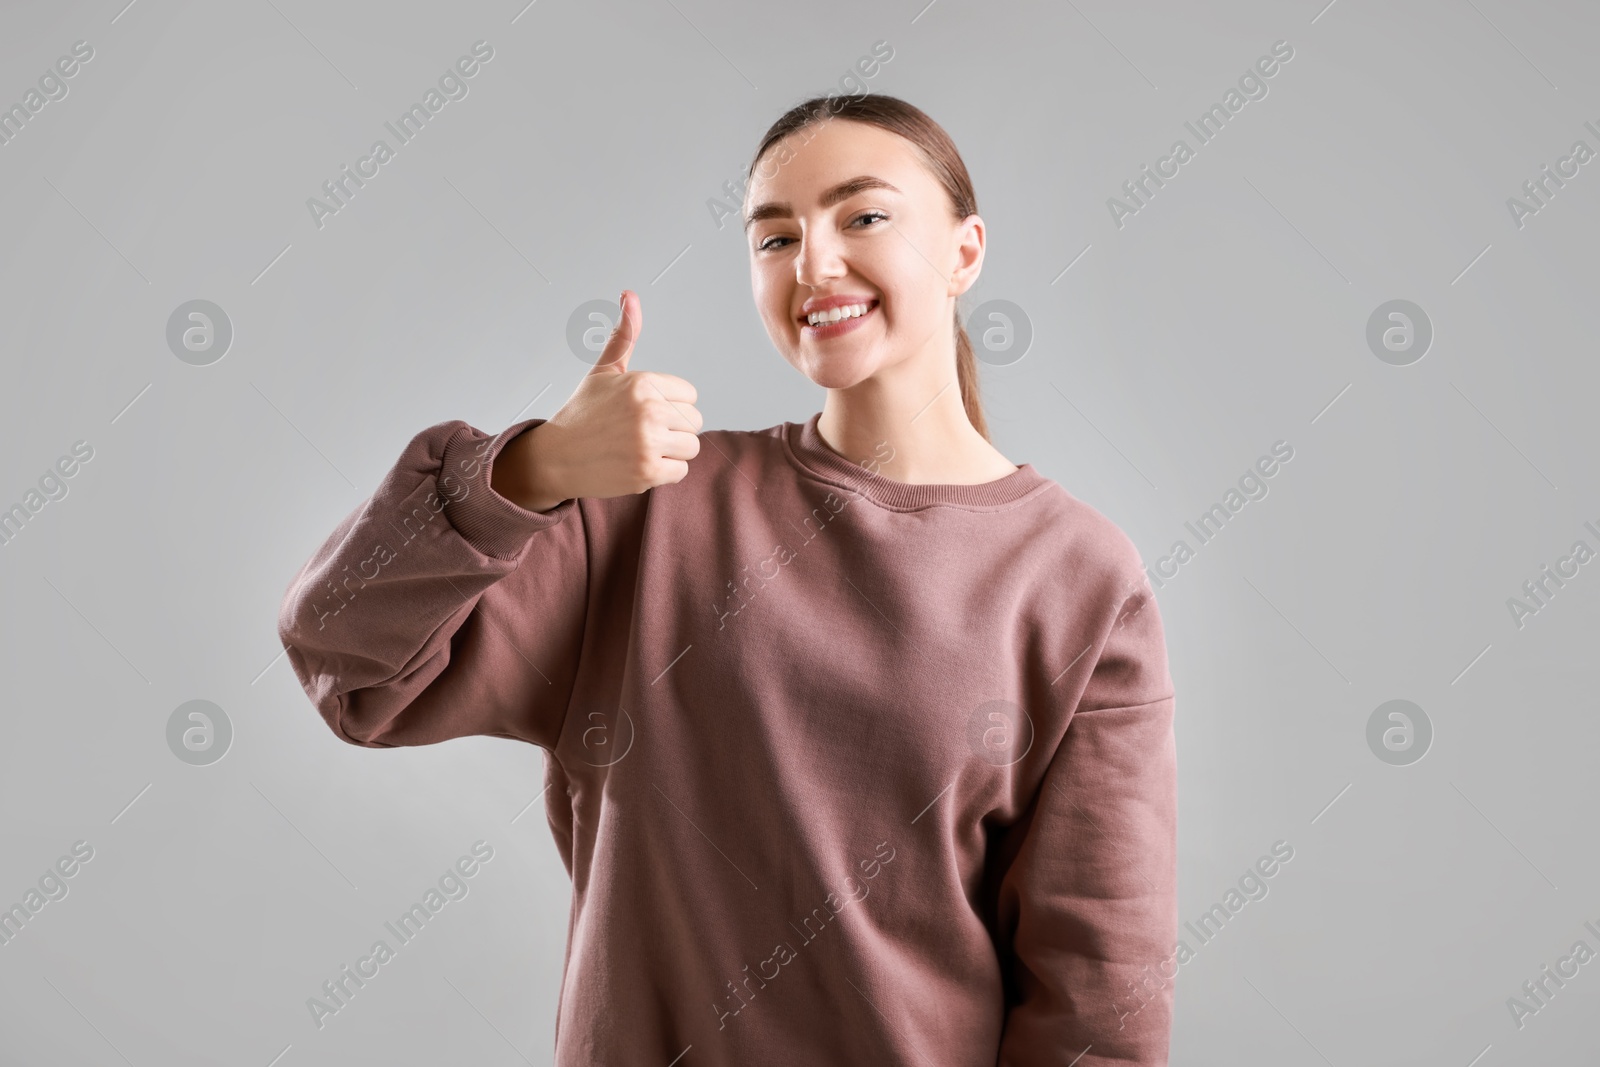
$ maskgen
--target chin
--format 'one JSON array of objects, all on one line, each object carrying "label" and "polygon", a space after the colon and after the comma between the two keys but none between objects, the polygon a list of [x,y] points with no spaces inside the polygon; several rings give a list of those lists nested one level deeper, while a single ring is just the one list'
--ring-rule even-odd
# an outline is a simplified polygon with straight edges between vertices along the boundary
[{"label": "chin", "polygon": [[852,361],[846,361],[825,359],[799,365],[802,372],[817,385],[827,389],[846,389],[858,384],[870,376],[871,368]]}]

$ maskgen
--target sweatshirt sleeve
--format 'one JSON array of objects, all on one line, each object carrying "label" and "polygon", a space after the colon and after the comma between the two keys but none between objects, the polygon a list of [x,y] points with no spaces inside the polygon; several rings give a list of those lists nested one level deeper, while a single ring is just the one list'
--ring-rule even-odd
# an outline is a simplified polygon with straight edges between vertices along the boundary
[{"label": "sweatshirt sleeve", "polygon": [[997,1067],[1034,1067],[1072,1063],[1077,1067],[1166,1067],[1177,965],[1175,704],[1160,615],[1147,583],[1140,581],[1115,616],[1091,676],[1047,769],[1031,810],[1005,833],[998,908],[1002,928],[1010,932],[1007,1014]]},{"label": "sweatshirt sleeve", "polygon": [[296,575],[281,602],[277,629],[292,668],[315,707],[339,739],[367,748],[424,745],[472,734],[512,738],[552,749],[559,738],[574,681],[585,619],[588,561],[582,513],[572,498],[543,513],[524,510],[490,488],[491,466],[506,442],[547,420],[531,418],[490,436],[457,419],[433,425],[413,437],[371,496],[341,521]]}]

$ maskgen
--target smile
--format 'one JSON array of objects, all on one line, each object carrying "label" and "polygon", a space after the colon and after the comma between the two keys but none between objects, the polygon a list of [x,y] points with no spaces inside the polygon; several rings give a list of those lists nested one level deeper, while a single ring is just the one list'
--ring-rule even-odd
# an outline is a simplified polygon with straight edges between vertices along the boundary
[{"label": "smile", "polygon": [[802,322],[802,337],[813,340],[827,340],[848,333],[858,328],[875,313],[880,303],[875,299],[867,303],[866,310],[860,314],[814,325],[807,322]]}]

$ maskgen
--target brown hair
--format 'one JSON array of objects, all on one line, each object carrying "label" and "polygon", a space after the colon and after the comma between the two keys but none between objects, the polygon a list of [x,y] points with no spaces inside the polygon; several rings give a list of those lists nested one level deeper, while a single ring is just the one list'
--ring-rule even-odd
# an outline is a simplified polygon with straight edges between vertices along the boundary
[{"label": "brown hair", "polygon": [[[830,94],[809,99],[788,110],[767,130],[745,176],[746,184],[770,146],[790,134],[836,117],[871,125],[901,136],[916,148],[924,164],[947,193],[957,222],[977,212],[976,198],[970,177],[958,150],[944,129],[924,112],[904,100],[881,94],[845,95]],[[989,436],[979,393],[979,377],[974,352],[958,306],[953,319],[957,378],[964,409],[971,425],[988,441]]]}]

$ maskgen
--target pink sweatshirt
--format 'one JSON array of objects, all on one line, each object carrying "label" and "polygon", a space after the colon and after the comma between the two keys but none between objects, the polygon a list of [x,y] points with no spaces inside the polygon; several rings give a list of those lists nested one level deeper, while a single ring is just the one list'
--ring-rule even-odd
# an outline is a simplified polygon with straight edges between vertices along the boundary
[{"label": "pink sweatshirt", "polygon": [[558,1066],[871,1065],[1150,1067],[1167,1064],[1177,928],[1174,697],[1159,613],[1134,545],[1110,520],[1029,465],[978,485],[898,483],[869,469],[893,454],[888,441],[861,465],[833,451],[816,432],[819,415],[759,431],[707,430],[683,481],[621,498],[567,500],[544,514],[525,511],[489,488],[490,463],[533,418],[491,436],[456,420],[417,433],[371,497],[341,521],[288,587],[278,623],[290,664],[335,735],[366,748],[425,745],[472,734],[523,740],[546,750],[546,816],[574,887],[554,1050]]}]

